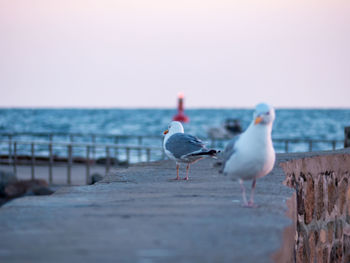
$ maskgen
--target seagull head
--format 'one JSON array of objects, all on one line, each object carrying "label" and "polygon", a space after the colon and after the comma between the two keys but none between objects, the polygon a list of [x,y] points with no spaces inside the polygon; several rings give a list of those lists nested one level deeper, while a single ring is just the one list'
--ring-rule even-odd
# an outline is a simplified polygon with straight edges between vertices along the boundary
[{"label": "seagull head", "polygon": [[275,112],[273,107],[272,106],[265,103],[261,103],[257,105],[254,112],[254,125],[267,125],[272,124],[275,118]]},{"label": "seagull head", "polygon": [[184,129],[181,123],[177,121],[173,121],[168,125],[168,129],[163,132],[164,135],[171,134],[180,133],[184,133]]}]

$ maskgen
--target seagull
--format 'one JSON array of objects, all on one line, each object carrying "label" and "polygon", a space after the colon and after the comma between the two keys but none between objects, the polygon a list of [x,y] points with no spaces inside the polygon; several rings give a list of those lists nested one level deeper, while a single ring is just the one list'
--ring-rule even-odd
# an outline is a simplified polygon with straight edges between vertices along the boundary
[{"label": "seagull", "polygon": [[[223,153],[223,174],[229,176],[234,180],[238,179],[241,187],[243,202],[243,207],[255,207],[254,202],[254,192],[256,184],[256,179],[265,176],[272,171],[275,161],[275,153],[271,137],[272,128],[275,117],[275,112],[272,106],[262,103],[257,105],[254,112],[253,119],[249,126],[245,132],[233,138],[227,145]],[[243,181],[247,180],[252,180],[252,188],[249,203],[247,200]]]},{"label": "seagull", "polygon": [[163,134],[165,135],[163,142],[163,147],[164,151],[169,158],[176,161],[177,176],[174,180],[180,180],[179,171],[180,163],[187,163],[186,172],[186,176],[183,180],[188,180],[189,165],[203,158],[208,156],[215,157],[218,151],[211,149],[207,149],[202,141],[196,137],[189,134],[184,133],[184,129],[181,123],[177,121],[172,121],[169,125],[167,130],[165,130]]}]

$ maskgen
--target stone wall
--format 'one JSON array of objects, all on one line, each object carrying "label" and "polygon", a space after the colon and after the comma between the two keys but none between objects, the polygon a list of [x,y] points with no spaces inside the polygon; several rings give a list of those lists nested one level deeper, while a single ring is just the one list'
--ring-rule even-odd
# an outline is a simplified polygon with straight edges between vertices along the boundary
[{"label": "stone wall", "polygon": [[285,183],[296,190],[295,227],[295,246],[293,258],[295,262],[315,262],[319,263],[334,262],[350,262],[350,155],[346,154],[337,154],[335,155],[326,155],[289,161],[281,164],[287,176]]}]

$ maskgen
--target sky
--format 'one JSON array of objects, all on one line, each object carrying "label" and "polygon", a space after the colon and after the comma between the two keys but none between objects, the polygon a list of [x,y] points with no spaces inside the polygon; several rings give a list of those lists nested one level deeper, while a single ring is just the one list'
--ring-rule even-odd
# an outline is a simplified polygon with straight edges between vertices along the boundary
[{"label": "sky", "polygon": [[189,108],[234,108],[251,107],[260,102],[267,102],[277,107],[338,108],[350,108],[350,1],[346,0],[181,0],[173,1],[161,0],[0,0],[0,107],[90,107],[142,108],[175,107],[177,94],[182,91],[185,95],[185,105]]}]

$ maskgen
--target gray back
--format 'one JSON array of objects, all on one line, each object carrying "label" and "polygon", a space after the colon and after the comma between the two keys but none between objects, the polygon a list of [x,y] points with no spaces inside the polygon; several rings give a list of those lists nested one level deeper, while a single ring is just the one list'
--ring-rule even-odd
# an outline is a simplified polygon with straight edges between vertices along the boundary
[{"label": "gray back", "polygon": [[172,153],[175,157],[175,158],[179,158],[182,156],[195,152],[206,149],[204,146],[203,142],[197,138],[189,134],[181,133],[176,133],[170,137],[167,141],[165,145],[165,148]]}]

